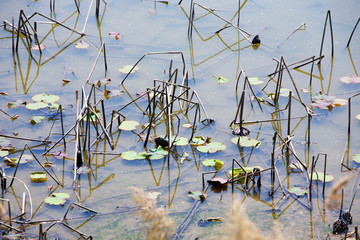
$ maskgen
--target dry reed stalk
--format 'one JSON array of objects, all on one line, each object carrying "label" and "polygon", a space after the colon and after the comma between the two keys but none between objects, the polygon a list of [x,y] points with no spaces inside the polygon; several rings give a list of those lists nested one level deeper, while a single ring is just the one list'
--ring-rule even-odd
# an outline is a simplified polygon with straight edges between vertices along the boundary
[{"label": "dry reed stalk", "polygon": [[332,210],[336,209],[340,207],[341,199],[341,192],[340,190],[342,189],[354,178],[355,174],[352,174],[342,178],[334,184],[335,185],[331,188],[330,193],[326,200],[326,207],[331,210]]},{"label": "dry reed stalk", "polygon": [[139,211],[137,211],[137,215],[139,215],[145,227],[146,239],[149,240],[167,240],[174,232],[174,224],[172,218],[168,217],[167,213],[165,209],[161,207],[157,207],[156,204],[157,201],[149,198],[143,190],[133,187],[131,188],[132,194],[132,199],[134,200]]}]

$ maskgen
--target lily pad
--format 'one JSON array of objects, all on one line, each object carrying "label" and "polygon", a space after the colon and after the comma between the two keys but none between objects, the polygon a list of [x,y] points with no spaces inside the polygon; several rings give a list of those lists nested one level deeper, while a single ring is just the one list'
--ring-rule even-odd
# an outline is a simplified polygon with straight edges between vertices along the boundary
[{"label": "lily pad", "polygon": [[360,120],[360,114],[357,114],[356,117],[356,119]]},{"label": "lily pad", "polygon": [[231,139],[231,142],[235,144],[238,144],[243,147],[255,147],[257,148],[261,146],[261,141],[255,140],[257,139],[252,139],[246,136],[238,136],[240,137],[235,137]]},{"label": "lily pad", "polygon": [[38,102],[34,103],[30,103],[26,104],[26,108],[30,109],[31,110],[36,110],[48,107],[48,104],[43,102]]},{"label": "lily pad", "polygon": [[132,160],[145,159],[147,155],[145,152],[145,154],[143,153],[138,153],[134,151],[126,151],[128,152],[123,152],[121,155],[122,158],[126,160]]},{"label": "lily pad", "polygon": [[215,177],[207,181],[210,184],[214,186],[220,186],[225,185],[229,183],[229,180],[221,177]]},{"label": "lily pad", "polygon": [[360,77],[358,76],[344,76],[340,78],[340,81],[347,84],[355,84],[360,83]]},{"label": "lily pad", "polygon": [[347,105],[348,101],[347,99],[337,98],[335,100],[334,98],[333,104],[336,106],[342,106]]},{"label": "lily pad", "polygon": [[168,155],[168,151],[164,150],[162,146],[159,146],[155,149],[150,149],[149,155],[150,154],[155,154],[164,155],[162,156]]},{"label": "lily pad", "polygon": [[192,138],[191,141],[191,145],[193,145],[197,146],[202,145],[206,143],[207,139],[205,139],[201,136],[196,136]]},{"label": "lily pad", "polygon": [[60,97],[56,95],[50,94],[46,94],[44,91],[43,93],[35,95],[32,98],[32,100],[38,102],[53,103],[59,101]]},{"label": "lily pad", "polygon": [[211,142],[205,145],[199,146],[198,145],[197,150],[204,153],[214,153],[220,151],[222,151],[226,149],[226,145],[222,143],[218,142]]},{"label": "lily pad", "polygon": [[186,123],[182,124],[182,127],[187,128],[189,129],[193,127],[194,126],[190,123]]},{"label": "lily pad", "polygon": [[185,137],[177,137],[173,143],[173,145],[178,146],[183,146],[187,145],[189,140]]},{"label": "lily pad", "polygon": [[287,190],[289,191],[289,192],[297,195],[300,196],[306,195],[308,191],[307,190],[300,187],[293,187]]},{"label": "lily pad", "polygon": [[111,79],[109,78],[104,78],[96,80],[93,82],[99,87],[101,87],[101,85],[105,85],[104,86],[110,83],[111,81]]},{"label": "lily pad", "polygon": [[[96,117],[95,114],[92,112],[90,112],[90,121],[93,125],[93,123],[97,124],[99,118],[100,120],[101,118],[101,113],[99,109],[95,109]],[[86,121],[88,120],[88,116],[86,116],[83,118],[85,122]]]},{"label": "lily pad", "polygon": [[64,205],[66,201],[66,200],[70,198],[70,195],[66,193],[54,193],[50,196],[44,199],[45,203],[47,203],[51,205]]},{"label": "lily pad", "polygon": [[58,159],[60,159],[67,158],[68,156],[65,152],[59,151],[54,151],[56,152],[51,153],[52,156]]},{"label": "lily pad", "polygon": [[201,163],[205,166],[210,167],[215,167],[216,172],[217,171],[221,169],[224,163],[223,161],[215,159],[206,159]]},{"label": "lily pad", "polygon": [[19,107],[26,106],[26,104],[27,102],[23,100],[19,99],[8,103],[8,107],[9,109]]},{"label": "lily pad", "polygon": [[[324,180],[324,173],[322,172],[314,172],[313,175],[312,180],[319,181],[323,182]],[[328,174],[326,174],[325,177],[325,182],[329,182],[333,181],[334,177],[332,175]]]},{"label": "lily pad", "polygon": [[46,182],[47,180],[47,176],[45,172],[34,172],[30,174],[31,182],[38,183]]},{"label": "lily pad", "polygon": [[251,77],[249,78],[248,79],[249,83],[252,85],[260,85],[264,83],[259,77]]},{"label": "lily pad", "polygon": [[133,65],[126,65],[124,66],[118,69],[120,70],[117,70],[121,73],[129,74],[127,73],[131,72],[129,73],[134,73],[140,68],[137,66],[134,67]]},{"label": "lily pad", "polygon": [[111,97],[116,97],[124,95],[125,91],[124,93],[124,90],[116,89],[112,89],[114,90],[105,90],[104,95],[106,99],[109,99]]},{"label": "lily pad", "polygon": [[41,122],[46,118],[42,116],[32,116],[30,120],[29,120],[32,125],[34,125]]},{"label": "lily pad", "polygon": [[78,174],[86,174],[90,172],[91,172],[91,168],[90,168],[86,166],[81,166],[83,167],[79,167],[76,172]]},{"label": "lily pad", "polygon": [[79,40],[81,41],[75,44],[75,48],[82,49],[86,49],[90,47],[90,45],[86,42],[82,40]]},{"label": "lily pad", "polygon": [[[285,88],[281,88],[279,94],[279,96],[283,97],[287,97],[289,96],[289,92],[292,90]],[[276,99],[275,98],[275,93],[270,93],[269,95],[268,93],[268,98],[272,100]]]},{"label": "lily pad", "polygon": [[[243,167],[243,169],[241,168],[234,168],[234,177],[239,176],[239,177],[244,176],[245,176],[246,173],[242,170],[244,169],[246,172],[251,173],[254,171],[252,170],[256,167]],[[229,175],[232,176],[232,169],[229,170]]]},{"label": "lily pad", "polygon": [[358,163],[360,163],[360,153],[358,153],[352,156],[352,160]]},{"label": "lily pad", "polygon": [[47,47],[43,44],[40,44],[40,45],[40,49],[38,44],[37,44],[36,44],[32,46],[32,50],[36,50],[37,51],[45,49]]},{"label": "lily pad", "polygon": [[218,84],[220,84],[225,83],[229,81],[229,79],[222,76],[219,76],[217,79]]},{"label": "lily pad", "polygon": [[32,155],[28,154],[23,154],[20,161],[19,162],[19,157],[13,158],[11,158],[5,157],[3,160],[6,165],[12,167],[16,167],[16,165],[17,163],[22,164],[28,163],[29,162],[35,159],[34,158]]},{"label": "lily pad", "polygon": [[5,150],[0,150],[0,157],[3,157],[8,155],[9,153],[9,151]]},{"label": "lily pad", "polygon": [[112,32],[109,32],[109,37],[112,37],[116,39],[117,40],[125,37],[121,35],[120,34],[120,33],[116,31]]},{"label": "lily pad", "polygon": [[202,202],[206,199],[207,195],[204,193],[200,191],[189,191],[188,194],[188,196],[196,200],[200,200]]},{"label": "lily pad", "polygon": [[125,121],[121,122],[120,126],[118,128],[121,130],[126,130],[128,131],[135,130],[139,124],[139,123],[135,121],[129,120],[130,121]]},{"label": "lily pad", "polygon": [[146,195],[148,199],[152,199],[154,200],[160,197],[161,193],[157,191],[149,191],[151,192],[147,192]]}]

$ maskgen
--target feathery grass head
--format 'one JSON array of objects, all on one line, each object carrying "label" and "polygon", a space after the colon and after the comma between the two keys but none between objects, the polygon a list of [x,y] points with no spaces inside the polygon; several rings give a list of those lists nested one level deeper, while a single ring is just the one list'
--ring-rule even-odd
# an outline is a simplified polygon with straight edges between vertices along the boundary
[{"label": "feathery grass head", "polygon": [[331,210],[333,210],[339,208],[341,203],[341,189],[342,189],[354,178],[355,174],[352,174],[342,178],[334,184],[330,191],[330,193],[326,200],[326,207]]}]

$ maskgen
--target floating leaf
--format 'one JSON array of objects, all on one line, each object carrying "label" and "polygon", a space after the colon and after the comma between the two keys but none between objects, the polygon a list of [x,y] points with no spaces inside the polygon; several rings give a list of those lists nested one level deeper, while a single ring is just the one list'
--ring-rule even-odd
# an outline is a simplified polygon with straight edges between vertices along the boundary
[{"label": "floating leaf", "polygon": [[259,85],[265,83],[258,77],[251,77],[249,78],[248,79],[249,83],[252,85]]},{"label": "floating leaf", "polygon": [[116,31],[112,32],[109,32],[109,37],[112,37],[116,39],[117,40],[125,37],[121,35],[120,34],[120,33]]},{"label": "floating leaf", "polygon": [[62,86],[64,86],[72,81],[68,79],[62,79],[63,83]]},{"label": "floating leaf", "polygon": [[226,145],[222,143],[218,142],[211,142],[205,145],[199,146],[198,145],[197,150],[204,153],[214,153],[220,151],[222,151],[226,149]]},{"label": "floating leaf", "polygon": [[182,123],[182,127],[186,128],[190,128],[189,129],[193,127],[194,126],[190,123],[184,123],[183,125]]},{"label": "floating leaf", "polygon": [[43,93],[35,95],[32,98],[32,100],[38,102],[53,103],[59,101],[60,97],[56,95],[50,94],[46,94],[44,91]]},{"label": "floating leaf", "polygon": [[303,88],[300,90],[304,93],[310,93],[310,90],[305,88]]},{"label": "floating leaf", "polygon": [[34,103],[30,103],[26,104],[26,108],[30,109],[31,110],[36,110],[48,107],[48,104],[43,102],[38,102]]},{"label": "floating leaf", "polygon": [[206,143],[206,140],[201,136],[196,136],[192,138],[191,141],[191,145],[196,145],[194,146],[202,145]]},{"label": "floating leaf", "polygon": [[86,42],[82,40],[79,41],[81,42],[76,43],[75,46],[76,48],[81,49],[85,49],[90,47],[90,45]]},{"label": "floating leaf", "polygon": [[8,103],[8,107],[9,109],[19,107],[26,106],[26,101],[18,99],[18,100],[13,101]]},{"label": "floating leaf", "polygon": [[4,157],[3,161],[5,165],[6,165],[10,167],[16,167],[16,163],[18,159],[14,158],[12,158]]},{"label": "floating leaf", "polygon": [[150,159],[152,159],[151,156],[155,154],[161,155],[163,156],[168,155],[168,151],[164,150],[162,146],[159,146],[155,149],[150,149],[148,155],[149,153]]},{"label": "floating leaf", "polygon": [[206,159],[201,163],[205,166],[210,167],[215,167],[216,172],[217,171],[221,169],[224,163],[223,161],[215,159]]},{"label": "floating leaf", "polygon": [[348,101],[347,99],[337,98],[335,100],[334,98],[333,104],[336,106],[342,106],[347,105]]},{"label": "floating leaf", "polygon": [[126,160],[130,160],[145,159],[147,155],[145,152],[145,154],[143,153],[138,154],[137,152],[133,151],[126,151],[128,152],[123,152],[121,155],[122,158]]},{"label": "floating leaf", "polygon": [[9,153],[9,151],[5,150],[0,150],[0,157],[3,157],[8,155]]},{"label": "floating leaf", "polygon": [[189,191],[188,194],[188,196],[196,200],[200,200],[202,202],[204,201],[207,195],[204,193],[200,191]]},{"label": "floating leaf", "polygon": [[137,66],[134,67],[133,65],[127,65],[125,66],[124,66],[118,69],[120,70],[117,70],[121,73],[129,74],[127,73],[131,72],[129,73],[134,73],[140,68]]},{"label": "floating leaf", "polygon": [[232,131],[233,135],[235,135],[246,136],[250,134],[250,131],[247,129],[243,127],[239,128],[241,127],[237,127]]},{"label": "floating leaf", "polygon": [[295,194],[299,196],[302,196],[307,194],[307,190],[299,187],[293,187],[287,190],[290,191],[288,192]]},{"label": "floating leaf", "polygon": [[221,177],[215,177],[207,181],[210,185],[217,186],[221,186],[226,184],[229,183],[229,180]]},{"label": "floating leaf", "polygon": [[67,158],[68,156],[65,152],[59,151],[54,151],[56,152],[51,153],[52,156],[58,159],[60,159]]},{"label": "floating leaf", "polygon": [[59,104],[55,103],[51,103],[50,107],[49,105],[48,108],[50,111],[57,111],[59,108]]},{"label": "floating leaf", "polygon": [[110,83],[111,81],[111,79],[109,78],[101,78],[103,79],[95,80],[94,83],[99,87],[101,87],[101,85],[105,85],[104,86]]},{"label": "floating leaf", "polygon": [[44,199],[45,203],[47,203],[51,205],[64,205],[66,201],[66,200],[70,198],[70,195],[66,193],[54,193],[50,196]]},{"label": "floating leaf", "polygon": [[[324,182],[324,173],[322,172],[314,172],[313,175],[312,180]],[[326,174],[325,177],[325,182],[329,182],[333,180],[335,178],[332,175],[328,174]]]},{"label": "floating leaf", "polygon": [[79,167],[76,171],[77,174],[86,174],[90,172],[91,172],[91,168],[90,168],[86,166],[81,166],[83,167]]},{"label": "floating leaf", "polygon": [[4,96],[8,96],[8,94],[6,92],[0,91],[0,95]]},{"label": "floating leaf", "polygon": [[41,122],[46,118],[42,116],[32,116],[30,120],[29,120],[32,125],[34,125]]},{"label": "floating leaf", "polygon": [[340,106],[348,104],[346,99],[337,98],[333,95],[329,95],[320,93],[317,93],[314,97],[315,100],[311,103],[312,106],[321,109],[327,109],[330,111],[332,110],[334,106]]},{"label": "floating leaf", "polygon": [[244,136],[245,137],[239,136],[241,137],[235,137],[231,139],[231,142],[235,144],[238,144],[243,147],[254,147],[259,148],[257,147],[261,146],[261,141],[255,140],[257,139],[252,139],[248,137]]},{"label": "floating leaf", "polygon": [[348,84],[355,84],[360,83],[360,77],[358,76],[343,76],[345,77],[341,77],[340,80],[342,82]]},{"label": "floating leaf", "polygon": [[356,119],[360,120],[360,114],[357,114],[356,117]]},{"label": "floating leaf", "polygon": [[125,121],[121,122],[120,126],[118,128],[121,130],[126,130],[128,131],[135,130],[139,124],[139,123],[135,121],[129,120],[130,121]]},{"label": "floating leaf", "polygon": [[125,91],[124,93],[124,90],[116,89],[112,89],[114,90],[105,90],[104,95],[106,99],[109,99],[111,97],[115,97],[119,96],[124,95]]},{"label": "floating leaf", "polygon": [[[96,115],[92,112],[90,112],[90,121],[93,125],[93,123],[97,124],[99,118],[100,120],[101,118],[101,113],[99,109],[95,109]],[[85,122],[86,121],[88,120],[88,116],[87,115],[83,118]]]},{"label": "floating leaf", "polygon": [[219,76],[217,79],[218,84],[220,84],[225,83],[229,81],[229,79],[222,76]]},{"label": "floating leaf", "polygon": [[357,154],[356,154],[352,156],[352,160],[358,163],[360,163],[360,153],[359,153]]},{"label": "floating leaf", "polygon": [[47,180],[47,176],[45,172],[34,172],[30,174],[31,182],[39,183],[46,182]]},{"label": "floating leaf", "polygon": [[14,115],[10,117],[10,120],[14,121],[15,120],[20,116],[18,115]]},{"label": "floating leaf", "polygon": [[[279,96],[283,97],[287,97],[289,96],[289,92],[292,90],[285,88],[281,88],[279,94]],[[276,99],[275,98],[275,93],[270,93],[269,95],[268,93],[268,98],[272,100]]]},{"label": "floating leaf", "polygon": [[40,49],[38,44],[35,45],[34,46],[33,44],[32,49],[37,51],[42,50],[46,48],[46,46],[42,44],[40,44]]},{"label": "floating leaf", "polygon": [[185,137],[177,137],[173,143],[173,145],[178,146],[183,146],[187,145],[189,140]]},{"label": "floating leaf", "polygon": [[[246,172],[251,173],[252,173],[254,168],[260,168],[258,167],[243,167],[243,169],[241,168],[234,168],[234,177],[239,176],[239,177],[244,176],[245,176],[246,173],[242,170],[244,169]],[[229,170],[229,175],[232,176],[232,169]]]},{"label": "floating leaf", "polygon": [[159,198],[161,193],[157,191],[149,191],[151,192],[147,192],[146,195],[148,199],[152,199],[154,200],[158,198]]}]

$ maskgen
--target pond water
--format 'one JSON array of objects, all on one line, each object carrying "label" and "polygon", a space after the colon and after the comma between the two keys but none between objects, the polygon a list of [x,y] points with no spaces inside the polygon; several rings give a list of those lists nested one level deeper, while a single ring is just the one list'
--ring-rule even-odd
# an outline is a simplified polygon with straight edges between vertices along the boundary
[{"label": "pond water", "polygon": [[[76,207],[69,211],[65,223],[86,235],[98,239],[144,239],[144,230],[131,198],[131,187],[161,192],[157,205],[167,209],[177,228],[189,213],[195,213],[179,236],[184,239],[207,239],[221,236],[224,223],[214,223],[203,227],[198,220],[221,216],[225,222],[236,202],[240,202],[246,213],[264,235],[269,234],[271,227],[278,222],[285,239],[325,239],[329,233],[331,239],[339,239],[345,235],[332,235],[332,225],[338,218],[340,210],[325,209],[325,201],[336,182],[358,170],[359,164],[352,160],[352,156],[360,152],[359,135],[360,122],[355,116],[360,113],[360,99],[355,97],[351,101],[351,131],[348,135],[348,105],[335,106],[331,109],[320,109],[311,105],[319,93],[346,99],[360,92],[360,84],[345,84],[339,80],[344,76],[357,76],[360,63],[360,32],[357,28],[347,49],[347,43],[359,16],[360,4],[355,0],[337,1],[196,1],[192,26],[189,22],[192,1],[141,1],[100,1],[99,18],[95,14],[96,1],[80,1],[77,12],[76,1],[1,1],[1,19],[8,22],[0,31],[1,127],[1,148],[7,140],[16,149],[6,157],[18,157],[26,143],[43,165],[47,161],[53,162],[46,183],[31,183],[30,172],[42,171],[41,166],[35,161],[19,165],[13,185],[1,197],[9,200],[13,217],[21,214],[23,193],[27,193],[24,219],[35,224],[23,224],[23,238],[38,238],[40,221],[44,231],[56,220],[60,222],[71,202],[94,210],[98,214]],[[154,80],[169,81],[169,66],[172,73],[177,69],[176,82],[181,85],[184,78],[188,80],[189,96],[183,95],[175,102],[172,116],[166,107],[150,134],[156,137],[167,135],[167,123],[171,122],[171,134],[190,139],[193,130],[182,127],[182,123],[193,122],[198,105],[200,114],[194,136],[201,136],[226,145],[226,149],[215,153],[202,153],[194,146],[173,146],[169,154],[158,160],[125,160],[120,154],[128,151],[143,152],[156,146],[152,139],[145,148],[138,135],[142,132],[140,126],[150,122],[151,114],[147,108],[148,100],[142,98],[127,106],[139,93],[154,87]],[[119,130],[116,119],[111,135],[114,145],[113,151],[105,137],[96,141],[96,131],[92,123],[89,127],[92,146],[83,150],[83,159],[87,162],[90,149],[90,174],[78,174],[74,190],[74,160],[76,156],[77,143],[74,128],[66,138],[66,147],[60,142],[44,156],[44,152],[61,138],[62,127],[56,110],[31,110],[23,106],[9,109],[8,103],[20,99],[30,103],[33,96],[44,92],[59,96],[63,112],[64,131],[72,129],[77,120],[76,101],[76,90],[82,100],[82,94],[89,96],[92,106],[103,98],[107,124],[111,119],[112,111],[121,109],[119,120],[136,120],[141,125],[132,131]],[[221,191],[205,186],[207,197],[201,205],[188,196],[188,191],[202,191],[202,174],[215,169],[201,164],[204,159],[218,159],[225,163],[219,173],[205,174],[205,181],[215,176],[226,178],[234,158],[244,167],[259,166],[263,169],[271,168],[274,132],[285,139],[288,131],[288,96],[280,96],[276,107],[267,94],[275,93],[279,74],[273,75],[282,57],[289,70],[282,70],[282,87],[292,90],[290,131],[293,154],[286,156],[285,148],[277,150],[274,155],[277,172],[273,190],[271,184],[271,171],[262,172],[262,189],[251,183],[249,190],[245,190],[243,184],[230,184]],[[325,154],[327,158],[326,173],[333,176],[334,180],[325,184],[324,197],[322,182],[313,181],[310,204],[308,196],[297,196],[287,191],[295,186],[308,189],[306,174],[289,169],[288,164],[297,162],[296,157],[310,169],[313,156],[320,154],[315,171],[323,171]],[[260,147],[241,147],[231,142],[233,125],[246,76],[250,78],[258,77],[264,83],[245,87],[243,113],[244,127],[250,130],[250,138],[261,141]],[[42,52],[32,49],[34,42],[28,45],[25,35],[12,36],[12,17],[17,28],[21,9],[27,17],[38,12],[29,22],[33,27],[36,20],[38,40],[45,46]],[[75,239],[81,237],[59,223],[47,230],[47,238]],[[359,183],[355,177],[344,189],[343,210],[348,209]],[[70,197],[63,206],[53,206],[44,202],[45,197],[58,192],[68,193]],[[359,195],[355,195],[352,209],[353,223],[348,227],[351,232],[360,222]],[[136,64],[145,54],[135,73],[131,73],[121,85],[126,75],[117,70],[123,66]],[[327,20],[323,49],[320,54],[324,25],[329,9],[333,34],[333,58],[330,25]],[[301,60],[322,56],[321,64],[309,64],[296,68]],[[104,91],[125,90],[123,95],[106,99]],[[2,163],[2,169],[8,177],[8,186],[15,169]],[[158,101],[154,112],[159,113],[166,104],[166,93],[162,99]],[[34,115],[46,117],[43,121],[33,125],[28,121]],[[258,34],[261,41],[260,47],[253,46],[244,36],[251,40]],[[64,151],[68,154],[65,159],[57,159],[49,153]],[[105,86],[103,82],[91,92],[91,85],[105,78],[112,79]],[[180,111],[187,106],[183,99],[197,103],[186,113]],[[104,42],[106,52],[106,71],[102,52],[96,63],[97,56]],[[87,144],[84,140],[86,128],[85,124],[81,126],[80,144]],[[208,126],[202,123],[207,117],[216,120]],[[250,98],[254,94],[265,101],[258,103]],[[38,142],[47,138],[53,142],[47,146]],[[311,108],[315,114],[310,117],[304,106]],[[89,47],[75,48],[81,40]],[[228,82],[218,83],[219,76],[226,78]],[[12,48],[18,42],[18,49],[13,55]],[[174,85],[168,85],[169,98]],[[275,149],[283,143],[277,138]],[[237,30],[238,18],[240,27],[245,33]],[[57,185],[50,174],[62,184]],[[198,97],[189,98],[194,91]],[[179,85],[175,94],[181,94]],[[101,102],[95,107],[101,110]],[[237,88],[237,79],[242,70]],[[184,152],[189,155],[184,161]],[[27,187],[31,193],[30,201]],[[36,140],[24,140],[17,137]]]}]

